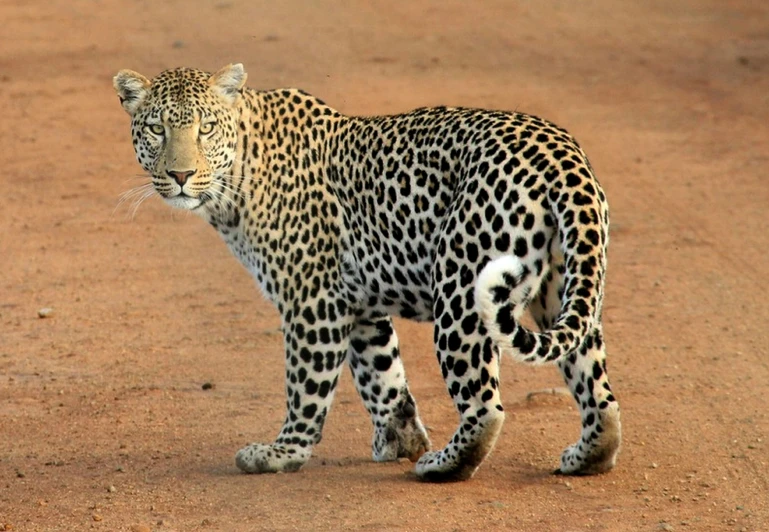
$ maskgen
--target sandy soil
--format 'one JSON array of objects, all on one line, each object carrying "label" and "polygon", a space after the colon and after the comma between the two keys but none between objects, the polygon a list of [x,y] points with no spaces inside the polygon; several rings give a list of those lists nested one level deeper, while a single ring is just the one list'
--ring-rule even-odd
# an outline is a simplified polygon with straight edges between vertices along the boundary
[{"label": "sandy soil", "polygon": [[[769,4],[750,0],[562,1],[416,1],[397,3],[222,1],[40,2],[9,0],[0,4],[0,145],[2,149],[0,241],[0,530],[181,530],[569,530],[769,530],[769,308],[767,301],[769,202]],[[417,483],[408,463],[372,464],[369,420],[346,373],[321,442],[309,464],[297,474],[246,476],[235,470],[233,453],[247,441],[271,441],[283,417],[282,349],[277,315],[212,230],[196,217],[173,212],[154,197],[132,214],[130,206],[115,207],[121,193],[143,182],[132,152],[127,119],[111,88],[111,76],[122,67],[153,75],[168,67],[185,65],[214,70],[229,62],[244,62],[252,87],[300,86],[347,113],[387,113],[435,103],[517,109],[547,117],[570,130],[584,146],[610,198],[614,220],[605,318],[613,386],[623,408],[624,444],[616,470],[595,478],[552,477],[561,449],[578,437],[579,415],[568,397],[525,398],[530,391],[562,384],[555,369],[503,364],[503,392],[509,417],[496,449],[473,480],[449,486]],[[409,378],[435,445],[444,445],[457,420],[432,353],[430,326],[398,322]]]}]

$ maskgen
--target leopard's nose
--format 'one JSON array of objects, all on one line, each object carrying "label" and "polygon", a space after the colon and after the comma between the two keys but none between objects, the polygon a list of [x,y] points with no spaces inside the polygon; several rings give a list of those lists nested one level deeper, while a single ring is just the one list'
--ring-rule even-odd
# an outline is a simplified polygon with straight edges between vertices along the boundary
[{"label": "leopard's nose", "polygon": [[196,170],[178,171],[173,170],[171,171],[167,171],[165,172],[177,182],[180,186],[184,186],[184,185],[190,177],[196,173]]}]

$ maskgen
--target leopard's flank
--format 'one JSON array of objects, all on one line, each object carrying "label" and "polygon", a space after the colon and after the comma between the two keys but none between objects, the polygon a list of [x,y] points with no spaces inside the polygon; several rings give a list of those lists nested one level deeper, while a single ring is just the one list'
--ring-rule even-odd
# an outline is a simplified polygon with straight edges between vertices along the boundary
[{"label": "leopard's flank", "polygon": [[[395,116],[348,117],[297,89],[259,91],[245,88],[245,70],[238,63],[211,74],[188,68],[168,70],[151,80],[125,69],[113,81],[123,107],[130,115],[134,149],[156,192],[171,206],[196,212],[210,223],[253,276],[282,317],[285,346],[287,415],[274,443],[251,443],[236,453],[236,466],[248,473],[294,471],[306,463],[321,434],[344,364],[350,367],[356,387],[373,421],[373,460],[384,461],[405,457],[415,460],[417,477],[430,482],[469,479],[493,448],[505,416],[500,396],[499,358],[503,353],[530,364],[556,363],[581,413],[581,437],[563,452],[557,472],[565,474],[601,473],[613,468],[621,439],[619,407],[609,385],[601,320],[609,226],[607,200],[582,149],[567,132],[546,121],[521,113],[443,107],[426,108]],[[433,452],[407,381],[391,316],[433,322],[437,357],[446,385],[460,416],[459,426],[446,446]],[[540,331],[528,330],[518,320],[528,308]]]}]

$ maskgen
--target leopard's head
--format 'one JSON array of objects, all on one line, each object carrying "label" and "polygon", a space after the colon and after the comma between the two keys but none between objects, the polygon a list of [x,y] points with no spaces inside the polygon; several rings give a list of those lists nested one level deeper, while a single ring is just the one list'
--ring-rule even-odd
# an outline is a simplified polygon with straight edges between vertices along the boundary
[{"label": "leopard's head", "polygon": [[172,206],[193,211],[209,202],[216,202],[231,188],[228,184],[236,154],[237,142],[238,105],[247,76],[241,63],[225,67],[213,75],[199,70],[183,68],[164,71],[152,80],[130,70],[121,70],[114,78],[113,83],[123,107],[132,118],[131,127],[134,147],[138,161],[151,178],[155,190]]}]

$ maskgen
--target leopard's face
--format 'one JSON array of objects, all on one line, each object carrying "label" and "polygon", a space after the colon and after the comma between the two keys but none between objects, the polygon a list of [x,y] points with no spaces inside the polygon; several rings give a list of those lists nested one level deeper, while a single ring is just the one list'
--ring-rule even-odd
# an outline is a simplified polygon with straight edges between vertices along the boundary
[{"label": "leopard's face", "polygon": [[154,189],[173,207],[191,210],[222,200],[228,190],[237,148],[238,101],[246,76],[241,65],[231,65],[213,75],[194,69],[176,69],[163,72],[151,81],[132,71],[122,70],[113,81],[123,106],[132,118],[132,139],[137,158],[143,169],[151,176]]}]

